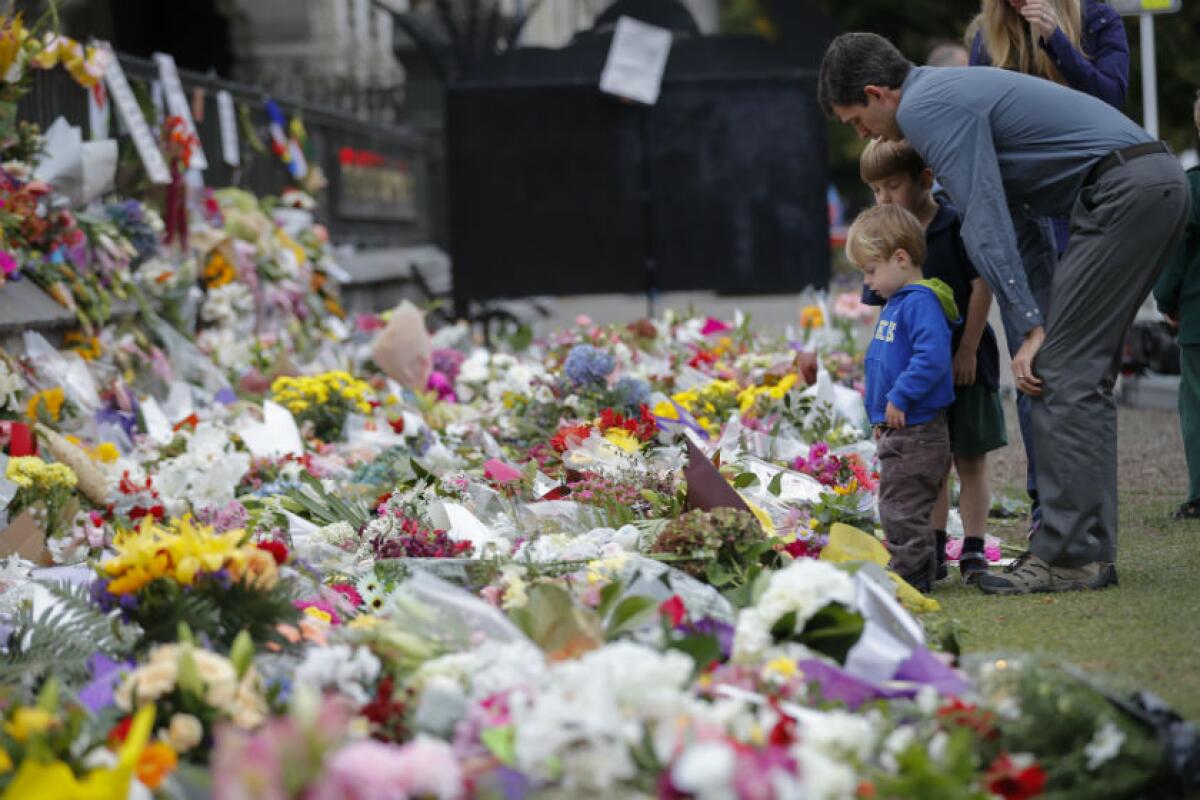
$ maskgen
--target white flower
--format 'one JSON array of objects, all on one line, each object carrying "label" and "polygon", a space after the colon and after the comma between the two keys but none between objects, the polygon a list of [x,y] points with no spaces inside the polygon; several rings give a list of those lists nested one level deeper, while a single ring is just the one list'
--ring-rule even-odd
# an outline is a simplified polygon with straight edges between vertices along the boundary
[{"label": "white flower", "polygon": [[1084,747],[1084,752],[1087,757],[1087,768],[1092,771],[1116,757],[1120,752],[1126,737],[1116,724],[1109,720],[1095,732],[1093,739]]},{"label": "white flower", "polygon": [[736,758],[729,746],[722,742],[704,742],[689,747],[678,759],[672,769],[671,782],[676,789],[686,793],[692,793],[700,800],[736,800],[736,791],[731,784],[736,764]]},{"label": "white flower", "polygon": [[799,559],[772,575],[766,590],[755,606],[742,612],[737,621],[734,644],[734,659],[744,663],[758,661],[773,645],[772,629],[781,618],[790,613],[795,613],[795,631],[801,631],[811,617],[831,603],[836,602],[854,609],[854,583],[847,573],[825,562],[809,559]]},{"label": "white flower", "polygon": [[360,647],[352,649],[343,643],[326,647],[315,647],[308,650],[303,661],[296,670],[294,678],[295,685],[305,685],[321,689],[333,689],[345,695],[360,705],[369,702],[370,696],[364,686],[373,682],[379,674],[380,662],[368,649]]},{"label": "white flower", "polygon": [[0,357],[0,409],[19,410],[17,395],[25,388],[25,382],[20,375],[11,371],[6,361]]},{"label": "white flower", "polygon": [[820,723],[805,726],[803,737],[806,746],[817,748],[833,758],[860,761],[865,760],[873,749],[876,741],[876,732],[871,722],[864,717],[842,711],[831,711],[823,714]]},{"label": "white flower", "polygon": [[802,777],[804,792],[803,796],[809,800],[852,800],[856,797],[859,781],[856,771],[848,764],[831,758],[818,748],[802,746],[798,750],[799,773]]},{"label": "white flower", "polygon": [[512,712],[517,731],[515,745],[518,769],[537,779],[560,780],[567,791],[590,795],[612,791],[618,783],[638,773],[629,749],[641,741],[648,729],[667,724],[690,711],[691,704],[685,689],[692,671],[692,660],[678,652],[660,652],[632,642],[618,642],[589,653],[579,660],[555,663],[529,694],[512,697]]}]

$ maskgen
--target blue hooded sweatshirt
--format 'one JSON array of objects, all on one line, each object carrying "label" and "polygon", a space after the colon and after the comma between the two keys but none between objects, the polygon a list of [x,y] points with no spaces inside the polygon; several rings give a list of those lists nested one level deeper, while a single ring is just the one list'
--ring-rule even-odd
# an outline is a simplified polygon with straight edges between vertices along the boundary
[{"label": "blue hooded sweatshirt", "polygon": [[907,426],[929,422],[954,401],[951,342],[952,324],[957,324],[959,317],[951,289],[938,279],[912,283],[893,295],[883,309],[865,359],[866,386],[865,403],[871,424],[885,424],[888,401],[905,413]]}]

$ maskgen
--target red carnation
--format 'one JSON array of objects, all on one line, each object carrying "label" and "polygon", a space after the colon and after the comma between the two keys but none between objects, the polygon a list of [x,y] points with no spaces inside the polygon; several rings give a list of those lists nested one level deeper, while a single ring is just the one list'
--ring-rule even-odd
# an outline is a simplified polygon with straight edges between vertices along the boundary
[{"label": "red carnation", "polygon": [[132,722],[132,715],[126,715],[113,726],[108,733],[107,737],[107,741],[110,746],[114,747],[124,742],[129,732]]},{"label": "red carnation", "polygon": [[679,595],[675,594],[667,600],[660,604],[659,609],[660,614],[670,619],[673,626],[679,626],[685,618],[687,610],[684,601]]},{"label": "red carnation", "polygon": [[985,776],[986,784],[988,791],[1007,800],[1026,800],[1042,795],[1046,781],[1046,774],[1034,761],[1023,764],[1015,763],[1008,753],[1002,753],[994,761]]},{"label": "red carnation", "polygon": [[257,547],[260,549],[270,553],[274,559],[277,565],[282,565],[287,561],[289,553],[287,547],[281,542],[274,540],[270,541],[257,542]]}]

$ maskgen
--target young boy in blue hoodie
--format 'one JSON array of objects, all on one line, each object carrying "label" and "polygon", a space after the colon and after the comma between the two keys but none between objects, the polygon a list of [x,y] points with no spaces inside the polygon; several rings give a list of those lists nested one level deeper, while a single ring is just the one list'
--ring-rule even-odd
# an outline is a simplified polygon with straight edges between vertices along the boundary
[{"label": "young boy in blue hoodie", "polygon": [[924,280],[922,266],[926,253],[926,232],[916,217],[898,205],[878,205],[860,214],[847,233],[846,256],[863,271],[867,286],[886,300],[866,356],[866,408],[877,437],[880,466],[879,512],[894,571],[920,591],[929,592],[936,575],[935,533],[930,519],[950,465],[950,442],[945,410],[954,400],[951,346],[952,326],[960,320],[952,289],[941,280]]}]

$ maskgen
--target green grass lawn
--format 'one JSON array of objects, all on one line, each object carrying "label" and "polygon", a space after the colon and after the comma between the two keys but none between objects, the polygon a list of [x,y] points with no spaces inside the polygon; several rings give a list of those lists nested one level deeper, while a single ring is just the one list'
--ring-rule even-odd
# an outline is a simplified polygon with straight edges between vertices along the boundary
[{"label": "green grass lawn", "polygon": [[[1118,690],[1146,689],[1160,695],[1187,718],[1200,722],[1200,522],[1173,522],[1168,517],[1180,500],[1175,494],[1128,490],[1121,493],[1118,565],[1119,587],[1101,591],[1009,597],[987,596],[958,582],[956,569],[932,594],[943,606],[942,614],[953,622],[963,652],[1026,651],[1060,657],[1085,669],[1102,682]],[[1024,544],[1025,520],[1005,526],[992,522],[992,532],[1013,544]]]}]

